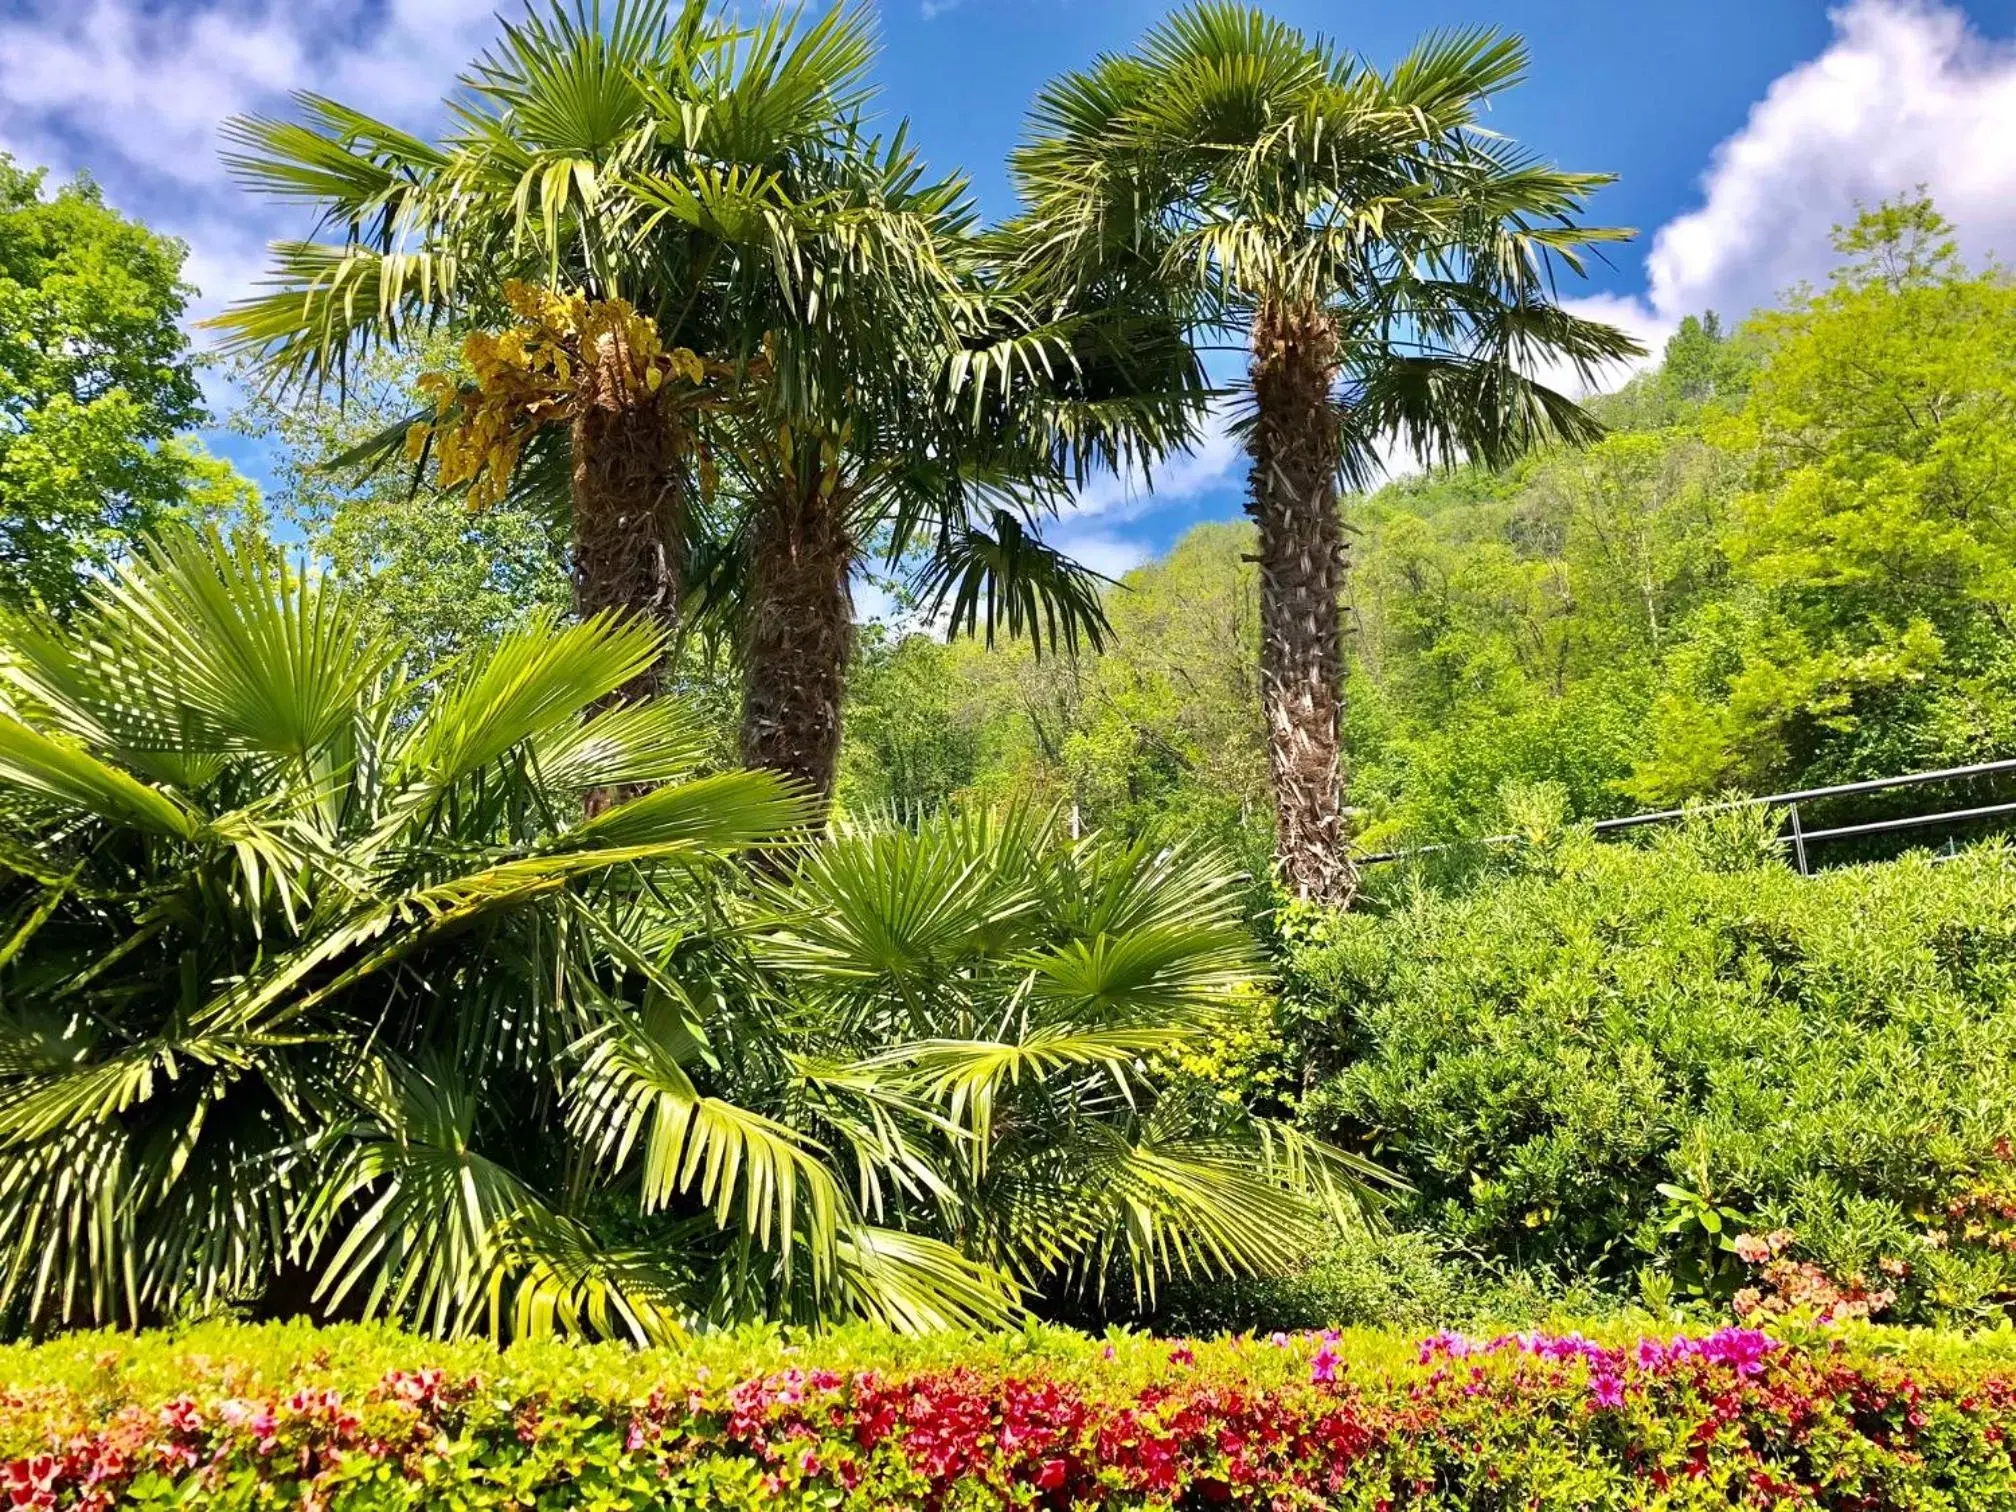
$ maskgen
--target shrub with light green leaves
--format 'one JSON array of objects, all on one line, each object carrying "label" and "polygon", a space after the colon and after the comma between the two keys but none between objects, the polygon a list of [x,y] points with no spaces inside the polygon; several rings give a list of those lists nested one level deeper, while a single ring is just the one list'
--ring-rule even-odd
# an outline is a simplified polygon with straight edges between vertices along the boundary
[{"label": "shrub with light green leaves", "polygon": [[1650,1287],[1661,1300],[1727,1302],[1761,1279],[1732,1246],[1742,1232],[1792,1231],[1791,1255],[1872,1292],[1895,1291],[1894,1317],[1994,1318],[2016,1291],[2016,1263],[1989,1221],[2009,1192],[2016,1098],[2016,851],[1992,844],[1943,863],[1923,856],[1803,878],[1772,856],[1758,821],[1738,818],[1672,832],[1641,847],[1537,830],[1511,871],[1454,894],[1405,888],[1357,914],[1291,921],[1287,996],[1294,1033],[1314,1066],[1303,1115],[1311,1130],[1376,1155],[1415,1185],[1399,1215],[1506,1263]]}]

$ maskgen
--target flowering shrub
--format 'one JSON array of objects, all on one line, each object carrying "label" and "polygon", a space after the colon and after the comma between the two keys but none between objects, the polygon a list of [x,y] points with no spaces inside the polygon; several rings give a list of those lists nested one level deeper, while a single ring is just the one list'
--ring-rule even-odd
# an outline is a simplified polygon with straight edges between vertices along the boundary
[{"label": "flowering shrub", "polygon": [[[1793,1258],[1788,1252],[1797,1236],[1783,1228],[1766,1235],[1743,1234],[1730,1244],[1736,1257],[1755,1271],[1755,1284],[1741,1288],[1732,1299],[1733,1310],[1744,1321],[1755,1326],[1776,1318],[1807,1319],[1821,1326],[1878,1316],[1896,1300],[1894,1288],[1872,1289],[1861,1275],[1837,1279],[1812,1262]],[[1910,1272],[1905,1262],[1886,1259],[1879,1263],[1887,1274],[1901,1279]]]},{"label": "flowering shrub", "polygon": [[1050,1330],[977,1341],[905,1342],[847,1333],[794,1345],[780,1337],[713,1340],[659,1354],[542,1344],[498,1354],[407,1339],[385,1330],[214,1327],[170,1337],[83,1336],[0,1356],[0,1496],[17,1508],[102,1508],[175,1502],[209,1507],[456,1508],[806,1507],[1333,1506],[1365,1509],[1550,1506],[2016,1508],[2016,1370],[1988,1355],[1796,1347],[1747,1329],[1643,1340],[1528,1333],[1483,1340],[1445,1332],[1420,1341],[1336,1332],[1184,1344],[1129,1336],[1101,1342]]}]

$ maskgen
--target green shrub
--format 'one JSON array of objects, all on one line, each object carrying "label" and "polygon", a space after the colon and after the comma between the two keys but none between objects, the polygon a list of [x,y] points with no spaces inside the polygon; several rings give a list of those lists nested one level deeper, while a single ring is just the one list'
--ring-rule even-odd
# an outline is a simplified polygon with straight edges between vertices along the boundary
[{"label": "green shrub", "polygon": [[1861,1333],[1806,1347],[1735,1328],[1696,1338],[1524,1334],[1491,1340],[1356,1333],[1178,1344],[1129,1335],[1101,1341],[1049,1329],[963,1342],[845,1331],[818,1339],[724,1335],[663,1352],[542,1342],[498,1354],[473,1343],[428,1343],[381,1329],[208,1326],[177,1336],[73,1335],[47,1347],[0,1349],[0,1491],[14,1507],[309,1506],[336,1512],[441,1505],[467,1509],[701,1507],[1331,1506],[1363,1509],[1575,1506],[1921,1508],[2016,1508],[2016,1394],[2009,1348]]},{"label": "green shrub", "polygon": [[1758,1279],[1729,1246],[1742,1231],[1793,1230],[1793,1256],[1873,1290],[1895,1290],[1898,1317],[1992,1316],[2016,1289],[2016,1266],[1988,1223],[1949,1219],[1952,1205],[2005,1203],[2016,1088],[2016,854],[1998,844],[1938,865],[1925,856],[1802,878],[1768,855],[1759,823],[1741,818],[1677,830],[1641,848],[1558,833],[1539,822],[1516,870],[1453,895],[1404,888],[1383,906],[1347,916],[1291,920],[1287,943],[1290,1037],[1309,1060],[1308,1127],[1376,1156],[1414,1184],[1399,1217],[1508,1265],[1545,1267],[1634,1289],[1647,1266],[1653,1293],[1722,1303]]},{"label": "green shrub", "polygon": [[1428,1330],[1437,1327],[1526,1327],[1568,1318],[1584,1320],[1622,1310],[1620,1298],[1585,1280],[1489,1263],[1425,1231],[1352,1226],[1338,1230],[1300,1266],[1285,1275],[1177,1282],[1159,1292],[1151,1317],[1155,1332],[1190,1335],[1344,1327]]}]

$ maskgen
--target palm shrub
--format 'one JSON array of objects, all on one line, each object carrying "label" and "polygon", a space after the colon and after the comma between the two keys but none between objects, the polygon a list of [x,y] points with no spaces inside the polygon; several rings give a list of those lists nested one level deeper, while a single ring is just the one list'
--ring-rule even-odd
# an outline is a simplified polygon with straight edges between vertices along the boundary
[{"label": "palm shrub", "polygon": [[[362,605],[287,569],[256,544],[229,551],[191,539],[163,545],[98,592],[71,631],[10,620],[0,643],[0,806],[9,926],[0,973],[0,1312],[17,1328],[93,1318],[143,1320],[241,1302],[396,1314],[433,1328],[574,1326],[658,1335],[692,1314],[710,1268],[736,1263],[814,1288],[821,1306],[903,1307],[902,1290],[866,1280],[906,1262],[935,1263],[974,1308],[999,1310],[999,1286],[924,1244],[879,1261],[830,1171],[788,1131],[662,1067],[655,1110],[679,1157],[671,1181],[698,1225],[728,1238],[612,1247],[592,1221],[628,1176],[581,1123],[598,1049],[623,1032],[684,937],[706,920],[723,860],[792,829],[803,804],[773,776],[692,774],[702,740],[678,703],[602,707],[659,649],[651,629],[601,616],[565,630],[544,619],[441,667],[413,668],[362,630]],[[585,818],[584,795],[645,784],[654,790]]]},{"label": "palm shrub", "polygon": [[289,569],[265,545],[190,538],[163,543],[99,588],[71,627],[0,621],[0,1234],[0,1327],[157,1320],[229,1307],[391,1315],[438,1333],[582,1331],[646,1338],[747,1318],[864,1315],[909,1330],[1005,1318],[1023,1286],[1281,1265],[1325,1210],[1351,1198],[1356,1167],[1193,1087],[1179,1061],[1250,1001],[1253,967],[1227,867],[1210,855],[1064,841],[1030,818],[845,836],[806,850],[792,875],[731,865],[738,853],[805,836],[806,800],[771,773],[694,774],[705,739],[675,701],[608,702],[660,649],[644,623],[601,616],[564,629],[547,619],[428,667],[371,635],[357,598]]},{"label": "palm shrub", "polygon": [[[1263,1006],[1239,874],[1212,848],[1063,838],[1054,823],[1022,810],[996,818],[941,817],[914,831],[891,827],[841,834],[807,856],[788,880],[767,888],[751,955],[800,1005],[804,1053],[834,1068],[835,1084],[877,1091],[876,1129],[841,1130],[860,1168],[864,1203],[1053,1295],[1087,1292],[1096,1305],[1115,1281],[1141,1303],[1165,1277],[1275,1273],[1298,1262],[1320,1237],[1323,1220],[1354,1204],[1379,1170],[1253,1114],[1186,1066]],[[950,1144],[954,1159],[920,1159],[933,1144]]]}]

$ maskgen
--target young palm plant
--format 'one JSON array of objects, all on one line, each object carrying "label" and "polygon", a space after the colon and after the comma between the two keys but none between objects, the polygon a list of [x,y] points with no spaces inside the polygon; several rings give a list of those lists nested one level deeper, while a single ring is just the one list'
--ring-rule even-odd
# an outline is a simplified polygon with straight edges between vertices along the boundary
[{"label": "young palm plant", "polygon": [[[999,1279],[923,1236],[879,1233],[864,1220],[819,1146],[744,1102],[711,1069],[676,966],[716,925],[724,865],[802,825],[806,805],[772,774],[693,775],[702,739],[674,701],[605,704],[659,649],[648,625],[601,616],[567,629],[543,620],[445,666],[415,669],[362,633],[361,604],[284,568],[266,547],[184,539],[160,546],[102,588],[71,628],[10,620],[0,635],[0,898],[0,1322],[13,1329],[87,1320],[145,1321],[233,1305],[393,1315],[436,1331],[568,1328],[654,1338],[706,1317],[717,1295],[794,1299],[814,1316],[853,1312],[912,1327],[999,1317],[1010,1300]],[[608,1104],[603,1088],[626,1055],[651,1067],[649,1106]],[[584,818],[583,793],[640,786],[652,791]],[[633,1148],[624,1109],[652,1123],[647,1147]]]},{"label": "young palm plant", "polygon": [[1625,234],[1579,224],[1586,198],[1606,177],[1553,170],[1480,127],[1489,98],[1520,80],[1527,58],[1519,42],[1477,31],[1434,36],[1384,74],[1243,4],[1208,0],[1172,15],[1130,55],[1109,57],[1046,88],[1014,164],[1026,211],[1013,230],[1024,271],[1067,283],[1088,280],[1161,297],[1202,344],[1237,339],[1248,353],[1243,416],[1262,590],[1261,683],[1277,806],[1277,858],[1283,881],[1300,897],[1342,904],[1356,886],[1345,833],[1340,752],[1345,552],[1338,492],[1377,473],[1381,445],[1396,442],[1430,464],[1466,456],[1497,463],[1549,438],[1584,439],[1596,428],[1579,407],[1535,375],[1554,365],[1579,373],[1638,350],[1623,333],[1568,313],[1553,296],[1557,268],[1580,271],[1583,248]]},{"label": "young palm plant", "polygon": [[801,1063],[825,1084],[879,1098],[876,1127],[824,1127],[822,1107],[808,1102],[801,1114],[830,1147],[852,1152],[862,1208],[909,1231],[931,1234],[1041,1293],[1090,1292],[1096,1302],[1116,1280],[1144,1301],[1169,1277],[1278,1273],[1306,1254],[1325,1221],[1358,1206],[1379,1169],[1250,1112],[1189,1069],[1260,1008],[1260,965],[1242,916],[1240,875],[1210,848],[1065,838],[1054,823],[1025,811],[843,833],[806,856],[790,878],[764,890],[752,950],[759,969],[787,987],[802,1014]]}]

